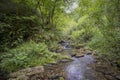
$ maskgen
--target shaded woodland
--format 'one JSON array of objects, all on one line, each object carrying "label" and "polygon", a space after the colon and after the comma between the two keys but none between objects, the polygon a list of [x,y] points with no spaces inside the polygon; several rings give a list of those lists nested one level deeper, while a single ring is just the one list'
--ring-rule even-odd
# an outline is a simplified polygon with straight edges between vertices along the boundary
[{"label": "shaded woodland", "polygon": [[9,73],[17,71],[26,68],[45,64],[54,62],[59,59],[65,58],[68,57],[61,54],[58,54],[56,50],[61,50],[61,46],[57,43],[61,41],[66,41],[70,40],[71,44],[75,46],[79,46],[83,45],[92,50],[96,51],[98,56],[101,57],[105,57],[108,61],[116,64],[116,66],[120,68],[120,0],[0,0],[0,71],[1,75],[5,73],[9,74]]}]

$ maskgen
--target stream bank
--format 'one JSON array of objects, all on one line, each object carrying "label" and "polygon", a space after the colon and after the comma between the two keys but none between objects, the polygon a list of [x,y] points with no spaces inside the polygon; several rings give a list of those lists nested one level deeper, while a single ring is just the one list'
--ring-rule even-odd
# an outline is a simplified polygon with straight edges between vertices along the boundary
[{"label": "stream bank", "polygon": [[66,46],[69,44],[65,44],[64,46],[63,44],[63,49],[61,53],[66,55],[71,56],[71,59],[64,59],[56,61],[56,63],[53,63],[47,64],[43,66],[34,67],[26,69],[21,70],[10,74],[10,76],[9,80],[120,80],[120,71],[115,67],[110,64],[109,63],[105,58],[100,58],[94,54],[96,54],[96,52],[90,50],[83,47],[77,48],[78,49],[71,47],[73,48]]}]

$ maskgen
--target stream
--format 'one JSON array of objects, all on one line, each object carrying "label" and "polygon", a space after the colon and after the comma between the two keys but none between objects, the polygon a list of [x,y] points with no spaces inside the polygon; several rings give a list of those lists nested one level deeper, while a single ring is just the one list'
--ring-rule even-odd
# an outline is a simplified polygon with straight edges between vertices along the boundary
[{"label": "stream", "polygon": [[[80,49],[76,49],[72,46],[73,47],[69,46],[69,43],[63,43],[59,45],[61,45],[63,50],[62,51],[60,54],[64,55],[65,54],[72,57],[70,58],[72,59],[65,59],[59,60],[54,63],[49,63],[44,65],[43,72],[41,72],[41,67],[38,67],[30,68],[20,71],[13,73],[11,77],[13,79],[8,79],[10,80],[120,80],[120,71],[116,68],[115,67],[110,65],[109,63],[104,60],[102,60],[106,58],[99,59],[98,57],[96,60],[95,56],[91,55],[92,54],[83,48],[78,52],[76,52]],[[23,74],[20,73],[23,71]],[[83,50],[84,52],[81,51]],[[82,54],[83,53],[85,54]],[[21,78],[22,76],[22,79]]]},{"label": "stream", "polygon": [[92,56],[90,55],[84,55],[84,57],[78,58],[73,58],[73,61],[69,63],[66,67],[67,80],[97,80],[95,79],[96,77],[94,73],[96,72],[88,65],[92,63],[93,63],[94,60]]},{"label": "stream", "polygon": [[[94,63],[94,59],[92,55],[90,55],[84,54],[84,56],[79,58],[73,57],[72,58],[73,61],[66,65],[65,70],[65,74],[66,72],[67,76],[66,80],[98,80],[96,78],[96,74],[94,73],[96,73],[94,69],[92,69],[94,68],[89,65],[93,63]],[[70,51],[68,50],[71,50],[69,46],[68,48],[68,42],[66,45],[66,42],[63,46],[65,52],[66,49],[68,51],[68,55]]]}]

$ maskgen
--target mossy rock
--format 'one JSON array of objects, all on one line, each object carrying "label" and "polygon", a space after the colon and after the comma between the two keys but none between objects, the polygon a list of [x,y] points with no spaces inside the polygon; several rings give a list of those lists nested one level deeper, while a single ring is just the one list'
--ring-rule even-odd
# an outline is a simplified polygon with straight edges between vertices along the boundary
[{"label": "mossy rock", "polygon": [[79,49],[84,47],[86,45],[82,44],[79,44],[74,47],[77,49]]},{"label": "mossy rock", "polygon": [[59,80],[66,80],[62,77],[60,77]]},{"label": "mossy rock", "polygon": [[44,71],[44,67],[42,66],[38,66],[36,67],[28,68],[20,70],[16,72],[10,73],[9,77],[10,76],[11,77],[7,80],[29,80],[29,77],[33,75],[42,74]]}]

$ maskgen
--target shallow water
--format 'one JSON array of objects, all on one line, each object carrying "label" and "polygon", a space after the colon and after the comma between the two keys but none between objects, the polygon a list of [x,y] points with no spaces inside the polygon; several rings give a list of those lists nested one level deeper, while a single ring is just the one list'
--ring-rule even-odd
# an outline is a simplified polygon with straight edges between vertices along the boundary
[{"label": "shallow water", "polygon": [[[66,62],[66,60],[58,61],[57,65],[54,65],[50,67],[47,66],[45,70],[47,71],[45,71],[50,79],[47,80],[118,80],[113,77],[112,78],[110,74],[110,77],[107,73],[108,76],[108,77],[105,76],[107,75],[102,72],[104,68],[103,67],[99,67],[102,66],[102,65],[99,66],[98,64],[98,63],[102,63],[97,61],[96,63],[96,58],[94,59],[95,58],[91,55],[86,53],[86,54],[83,55],[85,56],[75,57],[77,56],[72,57],[73,60],[68,61],[70,62]],[[65,47],[63,51],[66,54],[70,55],[70,53],[74,53],[72,54],[76,53],[76,49],[70,48]],[[103,71],[105,72],[107,71],[105,70]],[[95,67],[98,66],[97,68]],[[109,71],[106,72],[108,73]]]},{"label": "shallow water", "polygon": [[[115,79],[117,78],[112,76],[114,75],[115,77],[116,72],[114,73],[112,72],[113,75],[109,74],[108,76],[109,71],[110,73],[111,67],[110,68],[105,66],[106,63],[102,64],[100,64],[102,62],[96,62],[96,59],[91,55],[86,53],[86,54],[83,55],[85,56],[80,56],[80,58],[75,56],[71,58],[74,60],[69,59],[65,59],[59,60],[55,63],[52,63],[44,65],[44,72],[41,74],[31,75],[29,78],[29,80],[117,80],[119,79]],[[63,51],[64,54],[71,55],[72,52],[73,54],[77,52],[77,49],[71,47],[67,44],[66,44],[62,46],[64,50]],[[16,76],[15,79],[13,80],[17,80],[16,78],[17,78]],[[98,63],[99,63],[99,64],[95,64]],[[99,67],[102,66],[104,67]],[[97,65],[97,69],[96,67]],[[106,73],[107,71],[107,75]],[[107,69],[108,68],[110,69]]]},{"label": "shallow water", "polygon": [[92,63],[93,63],[94,59],[91,55],[84,55],[84,57],[78,58],[73,58],[74,61],[68,64],[66,67],[67,80],[95,80],[95,76],[96,77],[94,73],[96,72],[92,69],[93,68],[88,65]]},{"label": "shallow water", "polygon": [[[93,59],[92,55],[86,55],[85,53],[84,57],[78,58],[72,57],[73,61],[68,64],[65,69],[65,71],[67,75],[67,80],[96,80],[95,77],[96,77],[94,69],[91,67],[89,65],[94,62],[94,57]],[[73,54],[72,49],[73,48],[66,47],[70,44],[65,44],[65,42],[63,46],[62,44],[64,51],[65,52],[68,54],[70,54],[72,52]]]}]

